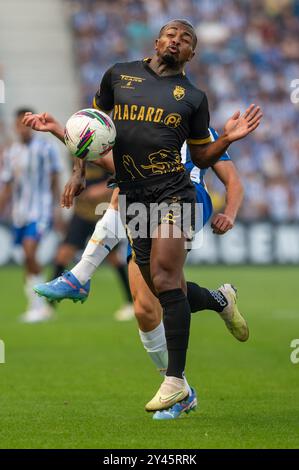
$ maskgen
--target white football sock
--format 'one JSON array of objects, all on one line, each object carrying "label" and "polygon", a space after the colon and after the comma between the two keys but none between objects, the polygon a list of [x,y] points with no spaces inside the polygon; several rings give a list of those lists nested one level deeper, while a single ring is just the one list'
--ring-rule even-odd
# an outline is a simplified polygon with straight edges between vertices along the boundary
[{"label": "white football sock", "polygon": [[45,277],[41,274],[31,274],[26,276],[25,284],[24,288],[26,296],[28,300],[28,303],[27,310],[36,310],[47,305],[46,301],[43,297],[39,297],[37,293],[34,292],[33,287],[37,284],[45,282]]},{"label": "white football sock", "polygon": [[[148,332],[144,332],[139,329],[139,334],[142,342],[145,349],[148,353],[151,359],[157,367],[159,371],[162,375],[165,375],[168,365],[168,354],[165,333],[164,325],[162,321],[154,330]],[[190,396],[192,394],[191,390],[184,373],[183,377]]]},{"label": "white football sock", "polygon": [[114,247],[119,243],[120,239],[125,237],[125,230],[121,221],[119,211],[110,208],[109,207],[103,217],[97,223],[94,231],[83,253],[80,261],[72,268],[71,272],[79,281],[83,286],[90,279],[98,267],[103,261]]}]

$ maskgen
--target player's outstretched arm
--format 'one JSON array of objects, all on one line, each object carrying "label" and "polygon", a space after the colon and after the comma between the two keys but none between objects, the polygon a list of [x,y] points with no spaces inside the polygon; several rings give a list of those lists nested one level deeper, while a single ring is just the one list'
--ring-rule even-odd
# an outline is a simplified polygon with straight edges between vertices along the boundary
[{"label": "player's outstretched arm", "polygon": [[226,189],[226,204],[223,213],[216,214],[212,219],[211,226],[213,230],[213,233],[221,235],[226,233],[229,230],[233,228],[237,215],[243,200],[243,196],[244,192],[243,185],[237,170],[233,162],[231,161],[219,161],[212,167],[217,176],[222,182]]},{"label": "player's outstretched arm", "polygon": [[53,116],[46,112],[41,114],[34,114],[30,112],[26,112],[23,119],[23,124],[30,127],[34,130],[44,132],[50,132],[62,142],[65,143],[64,138],[64,128]]},{"label": "player's outstretched arm", "polygon": [[192,160],[195,165],[201,168],[206,168],[215,164],[222,154],[225,153],[231,143],[245,137],[259,126],[263,115],[259,106],[252,104],[241,116],[239,111],[235,112],[233,116],[226,122],[224,129],[224,133],[215,141],[211,143],[202,145],[189,145]]}]

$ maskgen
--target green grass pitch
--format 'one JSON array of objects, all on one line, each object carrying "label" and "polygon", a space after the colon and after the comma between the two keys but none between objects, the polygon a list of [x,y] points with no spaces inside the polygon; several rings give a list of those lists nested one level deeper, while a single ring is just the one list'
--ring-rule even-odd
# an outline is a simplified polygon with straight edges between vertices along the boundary
[{"label": "green grass pitch", "polygon": [[188,357],[187,377],[198,393],[200,405],[196,412],[176,421],[155,422],[144,410],[144,405],[156,391],[161,380],[140,344],[135,322],[123,323],[114,322],[112,314],[122,300],[115,275],[107,266],[99,270],[93,282],[90,298],[83,306],[66,301],[59,305],[56,319],[46,324],[22,325],[17,320],[25,305],[22,287],[22,270],[13,267],[0,269],[1,300],[0,321],[0,337],[6,345],[6,364],[0,364],[0,448],[155,448],[159,449],[194,448],[299,448],[299,364],[293,365],[290,360],[292,338],[299,338],[298,268],[292,267],[200,267],[187,269],[188,278],[214,288],[224,281],[233,283],[239,288],[239,305],[249,322],[251,338],[246,344],[239,343],[231,336],[215,312],[204,312],[193,315],[191,336]]}]

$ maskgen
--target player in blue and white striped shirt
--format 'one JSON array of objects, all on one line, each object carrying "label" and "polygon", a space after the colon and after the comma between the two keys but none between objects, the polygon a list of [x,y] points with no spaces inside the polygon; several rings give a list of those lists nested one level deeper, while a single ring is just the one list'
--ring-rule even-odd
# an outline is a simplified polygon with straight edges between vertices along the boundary
[{"label": "player in blue and white striped shirt", "polygon": [[49,315],[49,309],[46,302],[33,294],[32,287],[38,282],[42,282],[41,269],[36,258],[36,252],[41,236],[52,224],[54,204],[58,199],[58,175],[60,171],[60,156],[55,145],[22,124],[22,120],[27,110],[20,109],[16,112],[15,127],[18,140],[8,147],[4,153],[3,166],[0,176],[3,186],[0,196],[0,211],[9,198],[12,197],[12,218],[15,243],[23,246],[25,257],[26,283],[25,288],[28,299],[28,308],[22,320],[30,322],[46,319]]}]

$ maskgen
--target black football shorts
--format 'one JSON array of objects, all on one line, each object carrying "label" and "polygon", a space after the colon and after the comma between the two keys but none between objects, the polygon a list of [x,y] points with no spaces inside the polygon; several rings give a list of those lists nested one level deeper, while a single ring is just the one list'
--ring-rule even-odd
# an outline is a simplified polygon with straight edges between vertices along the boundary
[{"label": "black football shorts", "polygon": [[152,239],[158,226],[163,224],[163,232],[165,237],[167,237],[167,226],[175,224],[179,227],[181,232],[186,240],[192,240],[195,231],[196,209],[196,193],[194,185],[190,180],[190,175],[184,172],[161,175],[131,182],[119,183],[120,192],[119,199],[120,214],[123,222],[125,223],[128,239],[132,249],[132,256],[134,261],[139,265],[145,265],[150,263],[150,256]]}]

